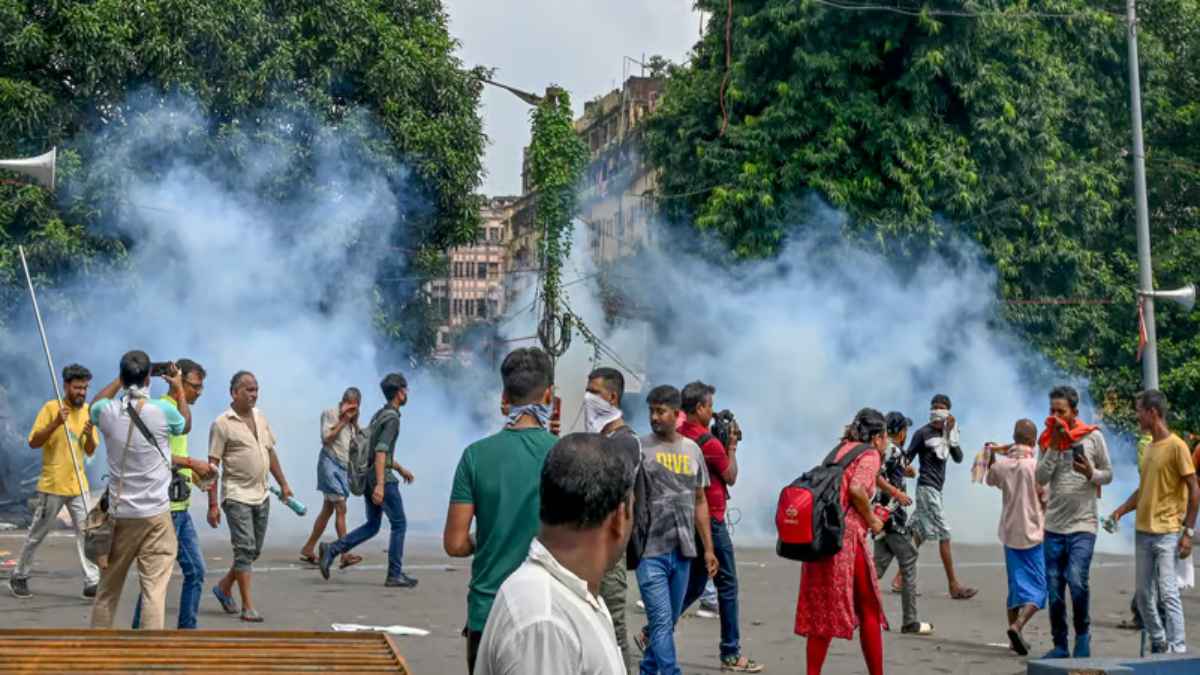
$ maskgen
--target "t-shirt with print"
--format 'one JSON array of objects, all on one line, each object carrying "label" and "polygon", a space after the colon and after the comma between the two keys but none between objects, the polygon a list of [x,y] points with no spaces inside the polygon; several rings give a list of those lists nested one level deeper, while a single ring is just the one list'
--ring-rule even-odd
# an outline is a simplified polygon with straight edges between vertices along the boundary
[{"label": "t-shirt with print", "polygon": [[471,569],[468,598],[468,628],[473,631],[483,631],[494,599],[501,585],[525,560],[530,544],[540,527],[540,476],[545,459],[558,438],[540,427],[504,430],[466,447],[456,469],[450,500],[451,504],[473,504],[476,524],[476,543]]},{"label": "t-shirt with print", "polygon": [[[36,488],[38,492],[64,496],[76,496],[81,494],[80,481],[84,490],[88,490],[83,444],[82,431],[90,416],[89,407],[86,403],[79,408],[68,408],[67,426],[73,437],[72,445],[76,457],[73,462],[66,434],[59,428],[50,435],[42,446],[42,469]],[[29,435],[30,439],[51,425],[59,415],[60,401],[52,400],[44,404],[37,416]],[[91,432],[93,443],[99,444],[98,430],[94,425]],[[75,471],[76,461],[80,470],[78,476]]]},{"label": "t-shirt with print", "polygon": [[1156,534],[1176,533],[1182,529],[1187,503],[1188,494],[1184,478],[1196,473],[1186,443],[1176,435],[1172,434],[1168,438],[1149,444],[1144,454],[1136,516],[1136,530],[1143,533]]},{"label": "t-shirt with print", "polygon": [[[169,512],[169,486],[171,478],[167,453],[170,436],[182,434],[187,422],[175,407],[163,401],[130,396],[126,390],[118,400],[103,398],[94,402],[91,407],[91,419],[104,437],[109,475],[110,513],[117,518],[149,518]],[[156,442],[157,448],[137,429],[127,411],[127,406],[130,401],[135,408],[141,403],[138,414]]]},{"label": "t-shirt with print", "polygon": [[665,442],[653,433],[642,437],[643,466],[648,480],[652,515],[650,533],[642,559],[664,555],[678,548],[684,557],[696,557],[695,512],[696,490],[709,487],[709,478],[703,453],[693,441],[679,434],[673,442]]},{"label": "t-shirt with print", "polygon": [[270,465],[270,452],[276,447],[276,438],[265,416],[256,408],[252,410],[255,428],[251,428],[231,407],[225,411],[211,424],[209,440],[209,456],[221,461],[221,475],[222,501],[228,500],[247,505],[260,505],[269,498],[268,481]]}]

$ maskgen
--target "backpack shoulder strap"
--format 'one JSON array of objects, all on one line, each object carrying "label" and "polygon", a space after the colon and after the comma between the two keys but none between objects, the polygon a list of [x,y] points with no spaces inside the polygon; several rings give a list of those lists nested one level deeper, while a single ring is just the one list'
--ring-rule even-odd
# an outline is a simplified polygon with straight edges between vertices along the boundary
[{"label": "backpack shoulder strap", "polygon": [[833,464],[844,470],[847,466],[872,447],[867,444],[861,443],[845,454],[841,459]]}]

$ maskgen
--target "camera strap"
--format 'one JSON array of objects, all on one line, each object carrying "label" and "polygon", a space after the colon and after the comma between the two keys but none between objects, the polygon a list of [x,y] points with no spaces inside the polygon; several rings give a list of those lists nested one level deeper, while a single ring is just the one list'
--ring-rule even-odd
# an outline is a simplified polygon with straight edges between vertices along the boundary
[{"label": "camera strap", "polygon": [[165,463],[169,471],[173,472],[173,468],[170,462],[152,434],[143,421],[135,408],[131,404],[127,402],[127,409],[132,421],[137,427],[143,436],[158,452]]}]

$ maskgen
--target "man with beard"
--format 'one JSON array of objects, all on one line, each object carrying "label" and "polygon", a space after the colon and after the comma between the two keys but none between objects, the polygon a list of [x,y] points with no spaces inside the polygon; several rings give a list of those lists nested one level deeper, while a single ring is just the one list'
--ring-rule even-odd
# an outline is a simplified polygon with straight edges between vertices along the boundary
[{"label": "man with beard", "polygon": [[[1098,502],[1101,486],[1111,483],[1113,474],[1104,437],[1098,427],[1086,424],[1078,419],[1078,392],[1070,386],[1058,386],[1049,393],[1050,415],[1039,441],[1041,453],[1036,472],[1037,484],[1047,487],[1044,548],[1046,577],[1048,588],[1053,647],[1043,658],[1090,658],[1089,575],[1098,525]],[[1068,651],[1068,632],[1065,591],[1069,586],[1076,639],[1073,651]]]},{"label": "man with beard", "polygon": [[[54,524],[61,509],[66,506],[76,532],[77,549],[84,575],[83,597],[94,599],[101,572],[84,554],[81,527],[87,519],[82,496],[88,487],[84,466],[85,458],[93,455],[98,444],[98,433],[90,418],[90,409],[85,399],[93,375],[85,367],[73,363],[62,370],[64,402],[56,400],[48,401],[42,407],[28,436],[29,448],[42,450],[42,470],[36,488],[33,518],[15,568],[9,580],[10,589],[14,597],[23,599],[33,597],[28,587],[28,579],[36,551]],[[76,462],[79,468],[78,477],[75,470]]]},{"label": "man with beard", "polygon": [[569,673],[581,675],[623,675],[626,671],[606,605],[597,596],[605,571],[620,564],[631,530],[633,511],[632,475],[614,440],[597,434],[584,433],[565,436],[551,450],[540,473],[540,531],[530,545],[526,561],[503,582],[493,602],[480,645],[477,672],[481,675],[502,675],[510,673]]},{"label": "man with beard", "polygon": [[390,528],[388,555],[388,568],[385,587],[412,588],[417,585],[417,580],[405,574],[402,568],[403,552],[407,521],[399,488],[400,478],[408,485],[414,481],[414,475],[396,461],[394,455],[400,424],[400,408],[407,403],[407,381],[401,373],[390,373],[382,380],[380,387],[387,404],[373,416],[368,428],[368,447],[374,450],[373,472],[368,476],[367,486],[368,492],[364,493],[367,519],[364,524],[333,544],[321,543],[319,547],[319,564],[322,577],[328,580],[333,560],[372,538],[379,532],[383,514],[387,515]]}]

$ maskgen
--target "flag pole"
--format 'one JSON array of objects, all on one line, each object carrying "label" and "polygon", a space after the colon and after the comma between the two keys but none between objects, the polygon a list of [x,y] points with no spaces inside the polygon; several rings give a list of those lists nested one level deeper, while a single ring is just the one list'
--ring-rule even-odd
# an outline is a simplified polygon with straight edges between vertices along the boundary
[{"label": "flag pole", "polygon": [[[50,375],[56,398],[61,407],[65,404],[53,361],[31,278],[23,246],[18,246],[19,253],[25,276]],[[63,428],[67,438],[68,448],[77,482],[83,502],[85,513],[90,512],[90,507],[87,491],[84,487],[82,475],[75,449],[75,438],[65,422]]]}]

